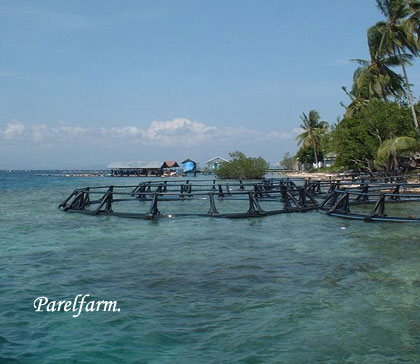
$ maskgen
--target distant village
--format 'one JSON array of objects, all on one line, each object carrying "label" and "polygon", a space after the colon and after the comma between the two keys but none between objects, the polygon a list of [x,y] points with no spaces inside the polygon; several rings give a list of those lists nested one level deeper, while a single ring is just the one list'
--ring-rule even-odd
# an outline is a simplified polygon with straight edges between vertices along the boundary
[{"label": "distant village", "polygon": [[204,162],[202,169],[198,162],[192,159],[188,158],[180,163],[176,161],[140,161],[118,162],[112,162],[106,167],[109,169],[112,176],[120,177],[127,176],[195,176],[198,174],[213,174],[219,167],[223,163],[229,161],[226,159],[218,156]]},{"label": "distant village", "polygon": [[[215,173],[219,168],[221,164],[230,160],[217,156],[205,162],[200,167],[200,163],[195,160],[188,158],[179,163],[176,161],[137,161],[115,162],[110,163],[107,167],[111,176],[119,177],[157,176],[167,177],[178,176],[195,176],[198,174],[206,175]],[[304,171],[312,167],[316,168],[329,167],[334,163],[336,155],[332,153],[324,157],[324,161],[320,162],[318,166],[314,165],[300,163],[296,160],[289,168],[294,171]],[[285,170],[285,166],[278,162],[275,166],[270,166],[269,171],[273,172]]]}]

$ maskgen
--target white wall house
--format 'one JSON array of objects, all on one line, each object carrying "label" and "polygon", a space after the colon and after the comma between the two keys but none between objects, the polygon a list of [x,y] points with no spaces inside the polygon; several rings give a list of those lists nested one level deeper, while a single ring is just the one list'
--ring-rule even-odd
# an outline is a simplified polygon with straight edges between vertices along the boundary
[{"label": "white wall house", "polygon": [[329,167],[333,166],[334,163],[337,157],[337,154],[332,152],[327,154],[324,157],[324,165],[325,167]]},{"label": "white wall house", "polygon": [[210,171],[216,171],[222,163],[227,162],[229,161],[221,157],[215,157],[205,162],[205,167]]}]

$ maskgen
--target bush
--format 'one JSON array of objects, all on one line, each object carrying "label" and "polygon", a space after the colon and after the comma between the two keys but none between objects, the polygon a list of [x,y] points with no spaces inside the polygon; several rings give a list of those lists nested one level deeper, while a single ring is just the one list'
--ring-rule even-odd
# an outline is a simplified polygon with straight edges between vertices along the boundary
[{"label": "bush", "polygon": [[228,178],[237,179],[258,179],[262,178],[268,169],[268,163],[261,157],[256,158],[246,157],[244,153],[238,151],[236,152],[230,153],[231,161],[221,164],[218,170],[215,172],[218,177],[226,179]]}]

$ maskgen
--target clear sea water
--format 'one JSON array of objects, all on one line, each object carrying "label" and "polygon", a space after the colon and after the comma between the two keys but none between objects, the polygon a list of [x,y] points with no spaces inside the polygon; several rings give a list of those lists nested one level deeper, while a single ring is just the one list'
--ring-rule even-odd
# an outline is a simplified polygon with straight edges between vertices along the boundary
[{"label": "clear sea water", "polygon": [[[73,178],[58,176],[39,176],[31,172],[0,172],[0,363],[373,363],[420,363],[420,224],[370,223],[337,219],[314,212],[278,215],[259,219],[231,220],[193,217],[152,221],[62,213],[56,207],[76,187],[113,184],[137,184],[137,178]],[[73,300],[77,294],[90,294],[93,300],[117,300],[120,312],[83,312],[75,319],[70,312],[34,312],[33,300],[43,295],[53,300]]]}]

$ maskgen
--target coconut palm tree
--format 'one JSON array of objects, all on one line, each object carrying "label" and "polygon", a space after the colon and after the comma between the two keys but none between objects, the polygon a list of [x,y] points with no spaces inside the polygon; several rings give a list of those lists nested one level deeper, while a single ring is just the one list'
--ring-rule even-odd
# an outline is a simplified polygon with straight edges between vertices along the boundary
[{"label": "coconut palm tree", "polygon": [[307,116],[304,112],[300,117],[302,123],[300,126],[303,132],[296,137],[297,142],[298,140],[298,145],[302,144],[306,147],[312,145],[314,153],[316,164],[318,168],[319,163],[318,156],[318,148],[321,138],[325,135],[328,130],[328,123],[324,121],[320,121],[320,117],[319,113],[315,110],[311,110]]},{"label": "coconut palm tree", "polygon": [[354,81],[353,87],[351,91],[348,91],[346,87],[342,87],[343,90],[350,99],[351,100],[350,104],[346,106],[342,102],[340,103],[346,110],[345,115],[346,119],[351,117],[357,112],[364,108],[369,102],[369,98],[364,95],[357,89],[357,85]]},{"label": "coconut palm tree", "polygon": [[420,33],[420,1],[418,0],[408,0],[409,15],[407,19],[406,20],[407,27],[409,32],[410,33],[417,37],[417,41],[419,39]]},{"label": "coconut palm tree", "polygon": [[[416,0],[376,0],[377,5],[384,16],[386,20],[377,23],[378,28],[382,29],[382,37],[379,52],[385,51],[395,56],[401,57],[404,53],[409,52],[415,56],[419,55],[418,33],[420,29],[420,6]],[[414,107],[413,98],[405,65],[408,63],[401,62],[406,90],[409,101],[414,123],[416,130],[420,133],[417,117]]]},{"label": "coconut palm tree", "polygon": [[405,54],[395,55],[389,54],[381,47],[383,38],[384,27],[381,25],[374,25],[367,31],[370,60],[354,59],[352,61],[356,62],[361,66],[354,72],[354,90],[366,99],[379,98],[386,102],[388,96],[399,96],[404,94],[404,79],[390,68],[404,63],[408,63],[412,56]]},{"label": "coconut palm tree", "polygon": [[386,161],[387,170],[390,170],[392,166],[395,171],[399,168],[398,157],[417,150],[419,149],[419,142],[414,138],[405,136],[401,136],[395,138],[386,140],[382,142],[378,150],[377,156],[379,160]]}]

